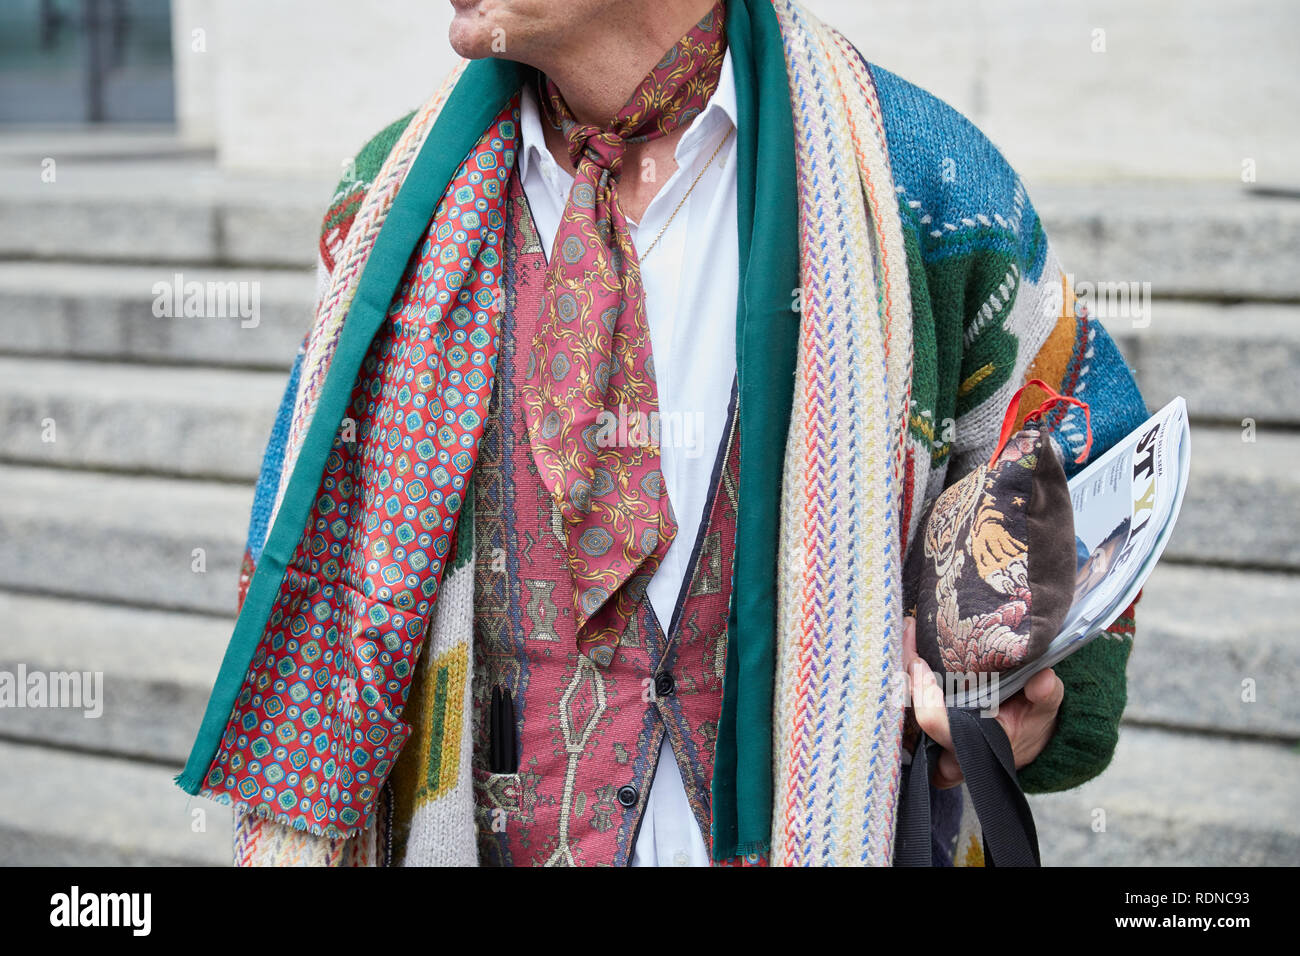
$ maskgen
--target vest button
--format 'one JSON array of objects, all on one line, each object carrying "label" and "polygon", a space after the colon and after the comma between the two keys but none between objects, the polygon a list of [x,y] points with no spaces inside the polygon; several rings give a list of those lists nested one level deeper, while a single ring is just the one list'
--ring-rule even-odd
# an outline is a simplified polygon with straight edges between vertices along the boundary
[{"label": "vest button", "polygon": [[637,804],[639,796],[638,791],[634,786],[626,785],[617,790],[617,797],[619,802],[623,807],[630,808]]},{"label": "vest button", "polygon": [[665,671],[657,674],[654,679],[654,683],[655,693],[657,697],[667,697],[672,695],[675,690],[675,681],[671,673]]}]

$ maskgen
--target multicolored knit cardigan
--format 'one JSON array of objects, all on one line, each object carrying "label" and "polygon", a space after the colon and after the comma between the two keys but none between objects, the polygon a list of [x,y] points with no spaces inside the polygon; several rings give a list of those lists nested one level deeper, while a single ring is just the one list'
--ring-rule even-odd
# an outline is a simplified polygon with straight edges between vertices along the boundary
[{"label": "multicolored knit cardigan", "polygon": [[[736,71],[741,292],[736,313],[742,459],[726,677],[712,794],[714,860],[762,856],[776,865],[890,864],[902,757],[900,568],[926,502],[991,453],[1008,399],[1025,380],[1037,378],[1090,403],[1094,457],[1146,418],[1146,407],[1114,342],[1079,306],[1019,179],[993,145],[965,118],[933,96],[867,62],[843,37],[790,0],[730,0],[727,31]],[[320,246],[322,285],[314,323],[297,358],[263,463],[250,525],[239,619],[180,787],[237,806],[236,862],[475,864],[470,744],[474,556],[472,506],[463,510],[415,674],[388,718],[409,733],[397,765],[412,764],[424,784],[410,801],[386,800],[378,785],[366,806],[330,806],[337,780],[322,779],[313,809],[269,802],[213,760],[223,741],[258,723],[238,698],[253,668],[275,665],[275,649],[264,645],[270,603],[299,541],[362,358],[440,199],[491,120],[516,96],[527,69],[504,60],[463,63],[424,106],[381,132],[360,152],[326,216]],[[1130,609],[1111,631],[1057,667],[1067,689],[1057,731],[1044,752],[1019,775],[1027,791],[1068,789],[1104,770],[1116,744],[1133,623]],[[980,862],[969,805],[958,803],[947,824],[936,822],[936,857],[942,862]],[[1063,406],[1048,423],[1072,474],[1083,439],[1081,417]],[[406,838],[404,858],[392,861],[376,838],[386,817],[398,818]],[[338,658],[327,706],[347,707],[338,690],[347,663]]]}]

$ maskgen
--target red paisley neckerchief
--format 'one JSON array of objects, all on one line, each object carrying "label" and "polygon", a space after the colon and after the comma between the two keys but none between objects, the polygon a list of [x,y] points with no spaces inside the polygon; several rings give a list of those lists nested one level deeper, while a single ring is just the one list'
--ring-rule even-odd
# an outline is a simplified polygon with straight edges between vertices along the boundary
[{"label": "red paisley neckerchief", "polygon": [[531,448],[543,482],[553,496],[563,519],[579,646],[599,665],[607,664],[641,594],[675,537],[677,526],[664,482],[658,440],[658,396],[638,258],[617,196],[625,146],[663,136],[688,123],[701,111],[717,87],[726,48],[724,4],[720,2],[656,64],[618,114],[603,128],[576,121],[553,82],[544,78],[541,98],[544,115],[564,136],[577,174],[554,242],[543,294],[543,320],[529,355],[522,392]]}]

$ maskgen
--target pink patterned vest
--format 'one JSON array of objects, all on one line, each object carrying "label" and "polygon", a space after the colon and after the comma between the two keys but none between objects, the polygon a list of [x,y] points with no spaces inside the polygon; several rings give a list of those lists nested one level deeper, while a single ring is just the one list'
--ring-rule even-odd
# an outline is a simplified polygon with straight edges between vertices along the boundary
[{"label": "pink patterned vest", "polygon": [[[481,866],[625,865],[630,861],[664,735],[677,759],[688,798],[707,845],[710,841],[710,791],[717,726],[721,711],[739,463],[734,394],[723,445],[715,459],[713,491],[672,622],[659,622],[645,593],[646,580],[628,582],[639,595],[637,609],[608,666],[599,666],[577,648],[560,515],[539,477],[532,456],[519,390],[530,345],[538,326],[546,258],[516,175],[511,177],[505,284],[507,294],[492,400],[474,476],[475,606],[473,769]],[[489,774],[491,698],[496,687],[508,689],[514,701],[517,773]]]}]

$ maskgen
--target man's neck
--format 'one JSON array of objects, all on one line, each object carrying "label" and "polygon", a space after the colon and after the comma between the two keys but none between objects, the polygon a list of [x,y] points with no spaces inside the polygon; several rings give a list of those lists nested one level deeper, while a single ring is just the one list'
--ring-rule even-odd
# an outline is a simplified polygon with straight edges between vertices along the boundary
[{"label": "man's neck", "polygon": [[713,6],[713,0],[655,0],[648,3],[629,3],[610,19],[591,22],[567,45],[549,51],[532,64],[553,80],[573,114],[580,122],[601,126],[606,125],[628,101],[646,76],[660,60]]}]

